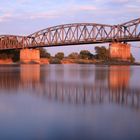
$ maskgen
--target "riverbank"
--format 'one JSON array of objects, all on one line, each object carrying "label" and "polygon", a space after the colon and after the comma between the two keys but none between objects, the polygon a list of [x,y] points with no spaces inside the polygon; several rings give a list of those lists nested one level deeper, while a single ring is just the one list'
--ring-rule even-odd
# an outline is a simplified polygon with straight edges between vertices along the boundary
[{"label": "riverbank", "polygon": [[110,61],[98,60],[94,59],[92,60],[80,59],[76,60],[78,59],[64,59],[60,62],[63,64],[88,64],[103,65],[140,65],[140,63],[136,62],[132,62],[134,63],[131,62],[125,61],[112,61],[114,60]]},{"label": "riverbank", "polygon": [[8,64],[14,64],[13,60],[11,59],[0,59],[0,63],[1,65]]},{"label": "riverbank", "polygon": [[140,63],[136,62],[132,63],[133,62],[121,61],[107,61],[92,59],[94,60],[82,59],[69,59],[65,58],[59,61],[61,62],[57,63],[59,62],[53,63],[51,63],[51,60],[46,58],[42,58],[41,57],[40,62],[33,61],[31,62],[13,62],[12,59],[0,59],[0,65],[4,65],[19,64],[38,64],[42,65],[53,64],[87,64],[102,65],[140,65]]}]

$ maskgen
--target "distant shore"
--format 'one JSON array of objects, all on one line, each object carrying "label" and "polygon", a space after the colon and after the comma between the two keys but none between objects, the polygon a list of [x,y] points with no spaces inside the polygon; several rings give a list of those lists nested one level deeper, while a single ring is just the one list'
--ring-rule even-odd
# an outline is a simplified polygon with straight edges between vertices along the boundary
[{"label": "distant shore", "polygon": [[59,63],[57,62],[51,63],[50,64],[51,60],[43,58],[43,60],[41,57],[40,62],[34,62],[36,61],[30,62],[25,62],[27,63],[21,62],[14,62],[10,59],[0,60],[0,65],[4,65],[19,64],[38,64],[42,65],[45,64],[43,65],[47,64],[45,65],[52,64],[87,64],[102,65],[140,65],[140,63],[136,62],[132,63],[133,62],[119,61],[101,61],[97,60],[93,59],[95,60],[78,59],[65,59],[67,58],[62,59]]}]

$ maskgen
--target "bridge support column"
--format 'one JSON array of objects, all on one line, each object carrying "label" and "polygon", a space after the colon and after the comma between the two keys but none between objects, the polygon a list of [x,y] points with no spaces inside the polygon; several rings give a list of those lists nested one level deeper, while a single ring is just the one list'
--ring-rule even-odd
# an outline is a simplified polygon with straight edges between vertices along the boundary
[{"label": "bridge support column", "polygon": [[124,61],[130,61],[131,53],[130,46],[131,48],[130,44],[122,43],[114,43],[110,44],[109,50],[110,56],[110,58]]},{"label": "bridge support column", "polygon": [[21,50],[20,51],[20,62],[23,63],[40,63],[40,51],[37,49],[23,49]]}]

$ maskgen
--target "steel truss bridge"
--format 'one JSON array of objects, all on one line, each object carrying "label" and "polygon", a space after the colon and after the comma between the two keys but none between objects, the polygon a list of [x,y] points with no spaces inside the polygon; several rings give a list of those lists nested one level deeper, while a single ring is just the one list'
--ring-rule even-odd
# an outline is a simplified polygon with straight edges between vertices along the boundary
[{"label": "steel truss bridge", "polygon": [[90,44],[103,43],[107,43],[115,41],[122,42],[140,41],[140,18],[121,24],[115,25],[110,25],[91,23],[78,23],[61,25],[48,28],[45,29],[34,33],[28,36],[24,36],[6,35],[0,35],[0,50],[11,49],[33,48],[42,47],[62,46],[71,45]]}]

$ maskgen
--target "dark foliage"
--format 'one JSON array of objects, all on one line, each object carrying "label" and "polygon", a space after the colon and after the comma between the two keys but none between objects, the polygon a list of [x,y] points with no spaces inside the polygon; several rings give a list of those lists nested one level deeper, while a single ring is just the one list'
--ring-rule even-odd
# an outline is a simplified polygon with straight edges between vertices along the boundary
[{"label": "dark foliage", "polygon": [[38,49],[40,50],[40,57],[43,58],[51,58],[51,54],[46,51],[46,49],[42,48]]},{"label": "dark foliage", "polygon": [[135,57],[131,54],[130,58],[130,62],[133,63],[135,62]]},{"label": "dark foliage", "polygon": [[104,46],[100,47],[96,46],[98,47],[95,47],[96,57],[96,59],[103,60],[109,60],[109,49],[106,49]]},{"label": "dark foliage", "polygon": [[80,58],[83,59],[93,59],[94,57],[94,56],[90,51],[86,50],[82,50],[79,55]]},{"label": "dark foliage", "polygon": [[64,57],[64,53],[62,52],[58,52],[55,56],[55,58],[62,60]]},{"label": "dark foliage", "polygon": [[61,60],[57,58],[51,58],[50,60],[50,64],[61,64]]},{"label": "dark foliage", "polygon": [[0,59],[11,59],[15,62],[19,61],[20,57],[20,50],[1,50],[0,53]]},{"label": "dark foliage", "polygon": [[78,59],[79,58],[79,54],[76,52],[74,52],[70,54],[69,53],[68,58],[73,59]]}]

